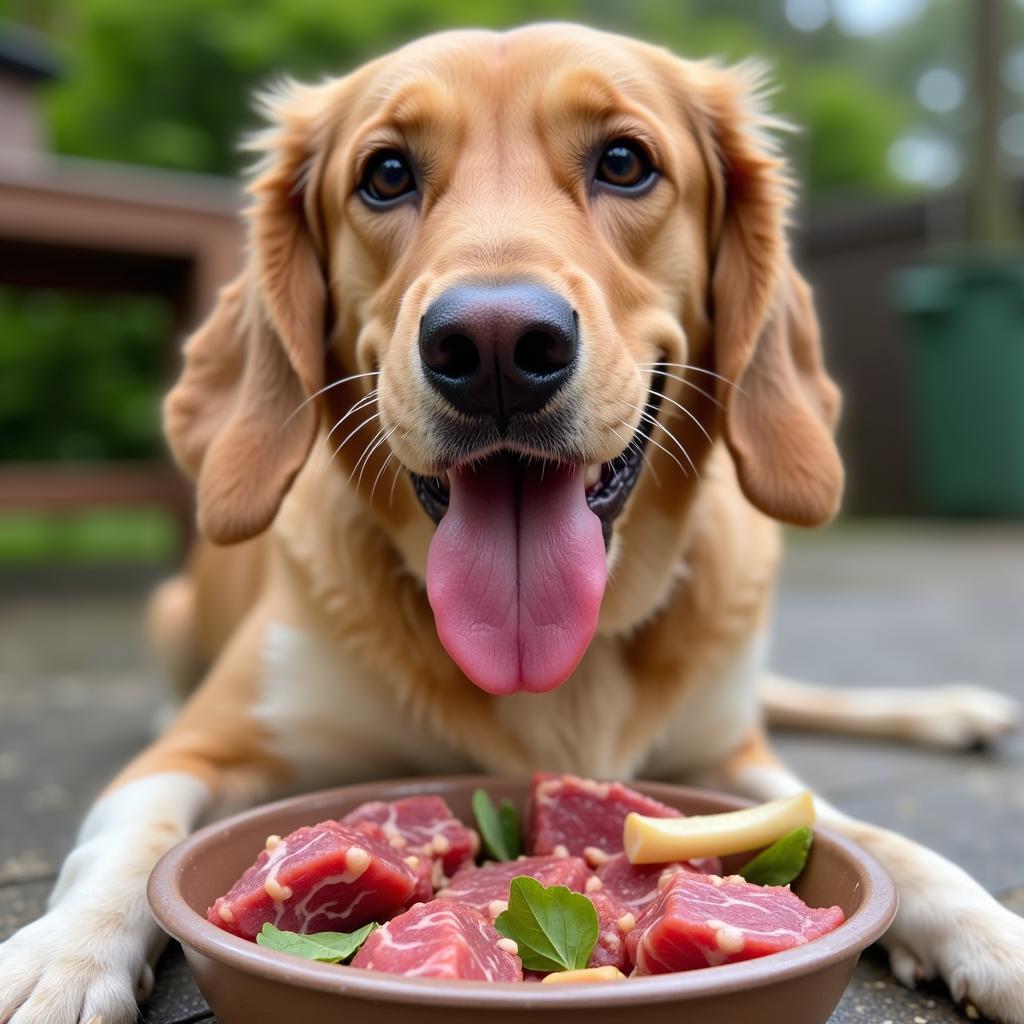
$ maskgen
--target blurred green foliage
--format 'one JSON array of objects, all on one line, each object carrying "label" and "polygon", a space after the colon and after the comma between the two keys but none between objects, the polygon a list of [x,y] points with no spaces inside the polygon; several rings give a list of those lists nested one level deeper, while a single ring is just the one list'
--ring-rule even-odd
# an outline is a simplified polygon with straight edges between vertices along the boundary
[{"label": "blurred green foliage", "polygon": [[169,354],[167,341],[171,330],[171,312],[162,301],[144,296],[93,296],[44,291],[22,292],[3,288],[0,297],[0,460],[52,458],[72,460],[146,458],[162,452],[159,430],[159,396]]},{"label": "blurred green foliage", "polygon": [[[255,126],[249,99],[256,88],[284,72],[306,80],[341,72],[388,48],[433,30],[468,25],[503,27],[541,19],[577,20],[647,38],[689,56],[719,55],[731,61],[759,54],[777,66],[780,85],[779,106],[806,126],[806,139],[795,144],[799,169],[812,192],[821,195],[896,188],[885,159],[888,147],[908,119],[907,105],[899,100],[898,65],[891,62],[892,39],[880,48],[880,65],[831,28],[805,37],[787,25],[781,0],[634,0],[629,4],[598,0],[378,0],[364,5],[331,0],[153,0],[0,0],[0,12],[47,32],[57,41],[66,73],[47,90],[46,102],[55,148],[76,155],[222,174],[235,174],[243,164],[236,145],[244,130]],[[897,33],[896,54],[905,54],[913,33]],[[949,8],[948,0],[932,0],[940,11]]]},{"label": "blurred green foliage", "polygon": [[814,126],[807,145],[801,148],[803,177],[823,196],[854,192],[881,194],[898,190],[886,158],[889,147],[907,121],[907,104],[842,66],[825,65],[806,69],[801,76],[801,88],[788,89],[789,110],[796,123]]},{"label": "blurred green foliage", "polygon": [[144,562],[162,562],[174,557],[179,543],[177,523],[165,509],[133,506],[128,508],[97,508],[67,513],[41,515],[34,511],[16,512],[0,511],[0,566],[13,566],[43,562],[75,563]]},{"label": "blurred green foliage", "polygon": [[[539,19],[577,20],[643,37],[693,57],[716,55],[734,61],[758,54],[776,66],[780,90],[775,105],[806,129],[788,140],[797,176],[817,201],[899,189],[887,165],[887,148],[913,116],[909,106],[912,78],[928,53],[956,38],[956,0],[932,0],[928,15],[914,27],[868,43],[846,39],[833,27],[805,36],[787,24],[781,0],[633,0],[629,4],[608,0],[377,0],[367,3],[309,0],[0,0],[0,16],[38,29],[53,38],[64,70],[60,79],[44,88],[44,99],[53,148],[66,154],[209,173],[234,175],[245,165],[236,145],[243,132],[257,125],[250,106],[253,90],[283,73],[309,80],[341,72],[397,44],[438,28],[470,25],[502,27]],[[168,311],[141,298],[106,298],[0,291],[0,459],[144,458],[159,452],[158,400],[170,355]]]}]

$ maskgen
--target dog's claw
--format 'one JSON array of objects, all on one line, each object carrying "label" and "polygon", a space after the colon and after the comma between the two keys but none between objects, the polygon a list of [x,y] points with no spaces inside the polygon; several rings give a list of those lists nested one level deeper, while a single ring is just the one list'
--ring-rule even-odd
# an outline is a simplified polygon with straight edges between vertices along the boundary
[{"label": "dog's claw", "polygon": [[899,915],[883,942],[889,952],[891,969],[898,980],[910,989],[937,976],[947,984],[952,999],[970,1020],[989,1020],[1003,1024],[1024,1024],[1024,921],[994,901],[978,884],[949,864],[945,877],[937,873],[928,887],[903,886]]}]

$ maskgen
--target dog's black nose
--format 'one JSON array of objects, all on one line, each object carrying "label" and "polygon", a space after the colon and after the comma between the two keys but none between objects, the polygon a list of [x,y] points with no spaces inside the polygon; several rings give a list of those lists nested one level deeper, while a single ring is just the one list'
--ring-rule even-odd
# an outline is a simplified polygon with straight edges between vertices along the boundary
[{"label": "dog's black nose", "polygon": [[429,307],[420,326],[420,354],[428,381],[460,411],[472,415],[494,415],[503,429],[513,413],[537,412],[572,375],[578,346],[576,316],[568,303],[554,292],[537,285],[522,283],[497,287],[458,285],[441,294]]}]

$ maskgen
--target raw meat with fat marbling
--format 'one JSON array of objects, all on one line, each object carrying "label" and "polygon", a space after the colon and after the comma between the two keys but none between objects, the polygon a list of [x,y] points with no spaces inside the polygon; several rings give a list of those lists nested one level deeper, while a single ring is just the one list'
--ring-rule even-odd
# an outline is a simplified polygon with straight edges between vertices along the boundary
[{"label": "raw meat with fat marbling", "polygon": [[529,808],[529,851],[537,855],[550,854],[562,847],[570,854],[584,856],[591,865],[597,867],[606,857],[623,851],[623,829],[626,817],[631,812],[654,817],[679,817],[681,812],[616,782],[604,783],[569,775],[556,775],[538,772],[534,776]]},{"label": "raw meat with fat marbling", "polygon": [[243,938],[254,939],[267,921],[281,929],[305,933],[321,931],[351,931],[371,921],[382,921],[409,902],[417,886],[417,876],[388,841],[380,827],[368,822],[352,828],[331,820],[301,828],[284,837],[270,836],[266,847],[225,896],[218,898],[208,911],[208,921]]},{"label": "raw meat with fat marbling", "polygon": [[695,863],[699,863],[705,870],[698,873],[720,874],[721,864],[718,858],[704,858],[698,862],[675,862],[667,864],[633,865],[624,854],[618,854],[599,866],[596,873],[606,894],[612,896],[637,916],[655,899],[668,878],[678,870],[696,871]]},{"label": "raw meat with fat marbling", "polygon": [[840,907],[812,909],[787,887],[769,887],[750,884],[738,876],[703,876],[680,870],[672,877],[655,902],[648,907],[626,939],[627,952],[638,974],[658,974],[713,966],[761,957],[803,944],[835,929],[845,920]]},{"label": "raw meat with fat marbling", "polygon": [[458,820],[442,797],[431,795],[420,795],[388,802],[378,801],[363,803],[340,820],[343,825],[355,825],[368,821],[378,824],[392,843],[405,855],[426,856],[439,860],[445,875],[450,876],[467,861],[474,859],[479,849],[479,838],[476,832]]},{"label": "raw meat with fat marbling", "polygon": [[445,899],[436,899],[426,903],[418,904],[375,931],[363,945],[352,962],[353,967],[414,977],[492,981],[523,981],[522,965],[512,940],[502,938],[485,916],[467,904]]},{"label": "raw meat with fat marbling", "polygon": [[479,868],[467,864],[455,874],[446,888],[437,893],[438,897],[467,904],[484,913],[492,920],[507,906],[511,881],[518,876],[528,876],[536,879],[546,886],[564,886],[571,890],[581,892],[591,872],[580,857],[547,856],[543,857],[524,857],[514,861],[487,864]]},{"label": "raw meat with fat marbling", "polygon": [[626,937],[635,924],[635,916],[612,896],[598,889],[588,888],[586,894],[593,904],[597,912],[599,929],[597,941],[587,963],[587,967],[599,967],[611,965],[627,973],[629,969],[626,948]]}]

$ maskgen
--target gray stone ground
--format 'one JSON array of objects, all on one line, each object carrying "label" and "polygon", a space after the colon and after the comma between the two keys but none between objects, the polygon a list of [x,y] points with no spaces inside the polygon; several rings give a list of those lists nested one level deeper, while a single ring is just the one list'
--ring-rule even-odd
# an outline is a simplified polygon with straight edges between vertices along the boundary
[{"label": "gray stone ground", "polygon": [[[95,572],[25,576],[0,572],[0,808],[0,939],[38,913],[87,803],[116,768],[146,741],[163,694],[141,643],[140,611],[151,573]],[[949,680],[976,680],[1024,699],[1024,643],[1020,634],[1024,586],[1024,526],[958,526],[906,523],[844,526],[792,538],[778,606],[774,665],[783,672],[841,686],[888,682],[918,686]],[[807,780],[844,809],[922,840],[965,866],[1010,905],[1024,911],[1024,736],[1014,736],[994,751],[952,755],[888,743],[793,734],[779,737],[781,749]],[[962,1019],[939,985],[911,994],[894,983],[880,954],[869,951],[831,1024],[935,1024]],[[143,1014],[145,1024],[182,1024],[213,1021],[173,947],[162,960],[156,990]]]}]

